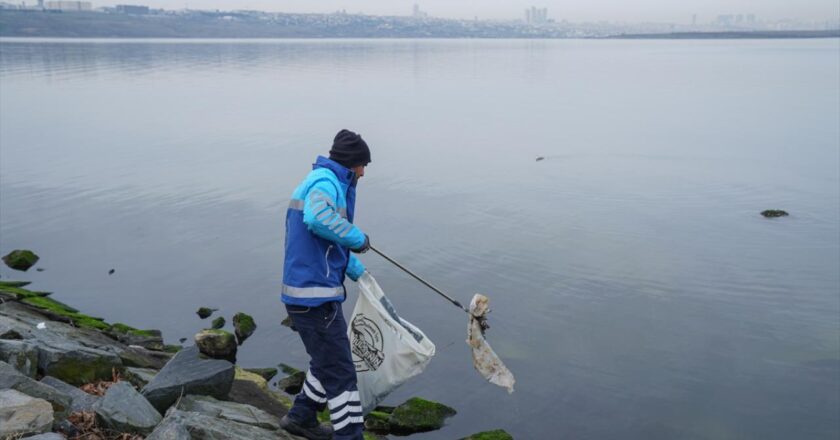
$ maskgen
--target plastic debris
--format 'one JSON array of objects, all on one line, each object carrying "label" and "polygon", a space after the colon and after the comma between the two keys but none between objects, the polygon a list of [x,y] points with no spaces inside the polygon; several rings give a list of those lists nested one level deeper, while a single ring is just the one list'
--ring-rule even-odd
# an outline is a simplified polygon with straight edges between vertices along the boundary
[{"label": "plastic debris", "polygon": [[47,328],[46,323],[44,322],[39,322],[36,326],[37,329],[41,329],[42,330]]},{"label": "plastic debris", "polygon": [[489,311],[489,300],[485,295],[475,294],[469,307],[470,319],[468,326],[468,338],[466,342],[471,346],[474,367],[488,381],[498,386],[506,388],[510,394],[514,391],[515,378],[487,342],[484,336],[484,331],[487,327],[486,322],[486,316]]}]

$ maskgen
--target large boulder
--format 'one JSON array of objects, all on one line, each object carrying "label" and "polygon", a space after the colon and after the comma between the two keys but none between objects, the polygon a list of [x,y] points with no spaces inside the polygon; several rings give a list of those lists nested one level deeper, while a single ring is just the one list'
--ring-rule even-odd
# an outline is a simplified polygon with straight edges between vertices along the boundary
[{"label": "large boulder", "polygon": [[243,344],[245,340],[253,334],[257,327],[254,320],[251,316],[241,312],[234,314],[233,321],[236,338],[239,344]]},{"label": "large boulder", "polygon": [[145,348],[141,346],[132,345],[119,352],[119,356],[123,364],[128,367],[147,368],[159,370],[172,358],[172,354],[167,352],[151,350]]},{"label": "large boulder", "polygon": [[39,398],[49,402],[57,419],[62,420],[69,414],[72,403],[71,397],[49,385],[37,381],[22,374],[10,365],[4,362],[0,361],[0,389],[12,389],[36,398]]},{"label": "large boulder", "polygon": [[275,430],[279,429],[279,418],[268,413],[253,406],[240,403],[225,401],[220,401],[209,396],[202,396],[190,395],[183,398],[178,405],[179,410],[196,412],[213,417],[223,419],[254,426],[266,429]]},{"label": "large boulder", "polygon": [[262,387],[258,383],[248,380],[240,380],[236,379],[233,383],[226,400],[251,405],[275,416],[281,417],[287,414],[292,404],[291,399],[279,392]]},{"label": "large boulder", "polygon": [[195,342],[201,353],[214,358],[225,359],[235,363],[237,348],[236,341],[233,334],[223,330],[210,329],[201,331],[195,335]]},{"label": "large boulder", "polygon": [[83,412],[92,411],[95,404],[99,399],[99,397],[91,394],[89,394],[76,387],[51,376],[45,376],[40,382],[53,388],[71,399],[70,412]]},{"label": "large boulder", "polygon": [[246,424],[218,418],[195,412],[182,411],[172,408],[167,414],[162,423],[145,440],[184,440],[191,439],[214,440],[303,440],[302,437],[293,436],[282,430],[269,430]]},{"label": "large boulder", "polygon": [[21,340],[8,340],[0,339],[0,360],[6,362],[28,377],[35,377],[38,365],[38,351],[36,346],[29,342]]},{"label": "large boulder", "polygon": [[120,357],[116,353],[108,351],[83,346],[71,341],[58,341],[50,345],[44,344],[38,344],[39,358],[39,370],[45,375],[52,376],[74,385],[78,385],[112,378],[114,369],[120,369],[123,364]]},{"label": "large boulder", "polygon": [[443,426],[445,419],[456,414],[455,410],[445,405],[435,402],[415,397],[396,407],[391,414],[388,421],[391,428],[391,432],[399,434],[406,434],[429,431],[439,429]]},{"label": "large boulder", "polygon": [[179,396],[188,394],[209,395],[221,399],[225,398],[230,390],[234,377],[235,372],[233,364],[225,360],[212,359],[202,356],[197,347],[191,346],[178,352],[148,384],[143,388],[142,393],[160,413],[164,413],[168,407],[172,405]]},{"label": "large boulder", "polygon": [[96,404],[94,408],[99,422],[115,431],[145,434],[151,433],[162,418],[158,411],[139,393],[127,382],[118,382],[110,387],[102,398]]},{"label": "large boulder", "polygon": [[36,254],[29,250],[15,250],[1,258],[9,268],[21,271],[26,271],[40,259]]},{"label": "large boulder", "polygon": [[53,410],[50,403],[42,399],[32,397],[12,389],[0,390],[0,422],[0,438],[16,438],[29,434],[40,434],[51,430],[54,420]]}]

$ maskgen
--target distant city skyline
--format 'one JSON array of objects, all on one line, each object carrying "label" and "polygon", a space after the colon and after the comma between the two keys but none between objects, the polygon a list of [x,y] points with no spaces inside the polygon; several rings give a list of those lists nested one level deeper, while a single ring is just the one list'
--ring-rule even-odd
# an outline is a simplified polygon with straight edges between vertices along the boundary
[{"label": "distant city skyline", "polygon": [[[840,3],[836,0],[804,0],[796,2],[789,0],[688,0],[677,2],[668,2],[661,0],[603,0],[571,1],[549,0],[540,1],[528,0],[485,0],[481,2],[458,0],[428,0],[424,1],[404,0],[291,0],[283,1],[261,0],[91,0],[94,7],[134,4],[166,9],[214,9],[229,10],[248,9],[275,12],[306,13],[326,13],[344,10],[349,13],[362,13],[376,15],[412,15],[415,4],[430,16],[442,18],[520,20],[525,18],[525,10],[532,7],[548,8],[548,19],[575,21],[658,22],[691,23],[695,14],[698,23],[714,22],[719,15],[753,15],[760,20],[773,20],[788,19],[822,21],[840,21]],[[26,4],[34,4],[36,0],[27,0]]]}]

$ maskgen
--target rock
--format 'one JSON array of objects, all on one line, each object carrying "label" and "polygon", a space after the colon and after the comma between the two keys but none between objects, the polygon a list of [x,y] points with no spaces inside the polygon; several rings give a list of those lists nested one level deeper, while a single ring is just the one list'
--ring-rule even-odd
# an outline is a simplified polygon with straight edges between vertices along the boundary
[{"label": "rock", "polygon": [[64,341],[49,345],[39,345],[39,370],[45,375],[53,376],[73,385],[79,385],[112,378],[114,369],[120,369],[123,364],[119,356],[112,352],[82,346],[71,341]]},{"label": "rock", "polygon": [[0,333],[0,340],[4,339],[7,340],[22,340],[23,336],[18,332],[17,331],[12,329],[8,329]]},{"label": "rock", "polygon": [[[183,349],[183,345],[171,344],[167,344],[166,346],[165,344],[163,351],[169,353],[173,354],[178,352]],[[187,338],[183,338],[184,342]]]},{"label": "rock", "polygon": [[40,268],[36,268],[36,271],[38,272],[42,272],[46,269],[44,268],[38,267]]},{"label": "rock", "polygon": [[71,399],[70,412],[83,412],[92,411],[95,404],[99,399],[99,397],[85,392],[78,388],[51,376],[46,376],[39,381],[55,389],[61,393],[67,396]]},{"label": "rock", "polygon": [[539,155],[536,159],[536,161],[541,161],[545,159],[544,157],[540,156]]},{"label": "rock", "polygon": [[143,389],[142,393],[159,412],[164,413],[169,406],[182,394],[210,395],[219,399],[224,399],[230,390],[234,377],[234,365],[226,360],[208,359],[203,357],[196,346],[192,346],[179,351]]},{"label": "rock", "polygon": [[224,318],[220,316],[216,318],[211,322],[211,329],[219,329],[223,328],[226,322]]},{"label": "rock", "polygon": [[183,343],[187,341],[187,338],[183,338],[183,337],[179,339],[179,343],[183,344]]},{"label": "rock", "polygon": [[0,362],[0,389],[12,389],[36,398],[42,399],[50,403],[56,419],[63,420],[69,413],[72,403],[72,398],[60,391],[46,384],[37,381],[24,375],[5,362]]},{"label": "rock", "polygon": [[442,404],[415,397],[396,407],[389,417],[389,422],[391,426],[391,432],[402,434],[406,434],[429,431],[439,429],[443,426],[445,419],[456,414],[455,410]]},{"label": "rock", "polygon": [[109,387],[105,394],[96,404],[94,408],[99,422],[115,431],[145,434],[151,433],[162,418],[156,409],[139,393],[127,382],[119,382]]},{"label": "rock", "polygon": [[243,370],[251,373],[256,374],[262,377],[267,381],[271,381],[272,378],[275,377],[278,372],[277,368],[247,368]]},{"label": "rock", "polygon": [[50,431],[54,421],[53,411],[50,403],[45,400],[32,397],[18,391],[10,389],[0,390],[0,422],[0,438],[18,438],[23,435],[30,434],[39,434]]},{"label": "rock", "polygon": [[776,218],[790,215],[786,211],[782,210],[778,210],[772,209],[774,210],[766,210],[761,212],[761,215],[765,217],[766,218]]},{"label": "rock", "polygon": [[486,431],[470,435],[459,440],[513,440],[513,437],[504,430],[498,429],[499,430]]},{"label": "rock", "polygon": [[213,309],[205,307],[200,307],[196,312],[200,319],[205,319],[210,316],[211,316],[214,311],[219,310],[217,309]]},{"label": "rock", "polygon": [[6,340],[0,339],[0,360],[6,362],[23,374],[29,377],[35,377],[37,372],[38,360],[38,351],[35,345],[21,340]]},{"label": "rock", "polygon": [[113,268],[109,270],[108,273],[110,275],[114,274],[115,272],[115,268],[114,270]]},{"label": "rock", "polygon": [[123,373],[123,378],[139,388],[143,387],[151,381],[158,372],[157,370],[144,368],[132,367],[127,367]]},{"label": "rock", "polygon": [[[273,431],[220,418],[211,417],[201,413],[182,411],[173,408],[167,414],[165,419],[159,426],[146,440],[186,440],[190,438],[194,439],[215,440],[303,440],[302,437],[293,436],[282,430]],[[183,436],[184,432],[190,433],[188,437]]]},{"label": "rock", "polygon": [[288,316],[281,321],[281,325],[285,326],[293,330],[295,330],[295,328],[293,324],[293,322],[290,316]]},{"label": "rock", "polygon": [[70,439],[74,439],[80,436],[82,434],[77,427],[73,423],[68,420],[64,420],[54,424],[54,426],[56,431],[62,433],[66,438]]},{"label": "rock", "polygon": [[306,377],[306,372],[298,371],[294,373],[281,379],[277,383],[277,387],[281,389],[286,393],[294,395],[300,392]]},{"label": "rock", "polygon": [[26,271],[38,261],[39,257],[30,250],[15,250],[1,258],[9,268],[21,271]]},{"label": "rock", "polygon": [[26,437],[26,440],[65,440],[65,436],[57,433],[51,432],[46,433],[28,437]]},{"label": "rock", "polygon": [[291,400],[287,397],[278,392],[271,390],[263,389],[257,384],[253,382],[245,380],[234,380],[233,384],[227,398],[228,401],[236,402],[251,405],[273,415],[280,417],[284,416],[288,411],[292,404]]},{"label": "rock", "polygon": [[258,385],[261,389],[266,390],[268,389],[268,385],[266,380],[261,376],[259,375],[240,368],[241,367],[235,366],[235,380],[246,380],[254,383]]},{"label": "rock", "polygon": [[279,429],[279,418],[253,406],[241,403],[221,401],[208,396],[193,396],[185,396],[180,402],[178,408],[183,411],[197,412],[212,417],[219,418],[250,425],[266,429],[275,430]]},{"label": "rock", "polygon": [[257,327],[252,317],[244,313],[240,312],[233,316],[233,322],[235,330],[235,334],[239,345],[243,344],[245,340],[253,334]]},{"label": "rock", "polygon": [[112,325],[105,333],[122,343],[128,345],[136,345],[150,350],[163,351],[164,345],[162,335],[160,330],[138,330],[124,324],[118,323]]},{"label": "rock", "polygon": [[159,351],[148,350],[140,346],[129,346],[118,354],[124,366],[143,368],[147,368],[159,370],[174,356],[170,353]]},{"label": "rock", "polygon": [[195,335],[195,342],[201,353],[216,359],[225,359],[235,363],[237,348],[236,340],[233,335],[227,331],[215,329],[201,331]]},{"label": "rock", "polygon": [[377,433],[386,433],[390,432],[391,428],[389,420],[390,414],[388,413],[376,411],[372,411],[365,417],[364,428]]}]

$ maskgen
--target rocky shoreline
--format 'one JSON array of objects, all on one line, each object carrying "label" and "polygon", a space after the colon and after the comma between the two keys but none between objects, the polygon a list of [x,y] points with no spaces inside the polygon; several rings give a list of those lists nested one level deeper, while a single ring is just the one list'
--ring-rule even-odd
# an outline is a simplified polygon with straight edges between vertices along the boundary
[{"label": "rocky shoreline", "polygon": [[[45,440],[67,438],[137,440],[237,439],[248,440],[273,439],[300,440],[279,428],[279,419],[288,412],[294,394],[299,392],[304,373],[281,364],[285,377],[275,379],[276,368],[243,369],[235,364],[235,349],[257,328],[252,317],[239,313],[234,318],[236,335],[220,330],[206,329],[196,335],[196,345],[165,345],[160,331],[137,329],[121,323],[109,324],[104,319],[87,315],[52,298],[50,293],[26,289],[28,282],[0,280],[0,421],[0,440],[26,438]],[[365,439],[370,440],[440,429],[447,418],[455,415],[455,410],[444,405],[415,397],[396,407],[379,407],[366,417]],[[505,431],[498,430],[479,433],[465,438],[477,440],[497,440],[512,439]],[[330,422],[326,412],[321,415],[322,422]]]}]

